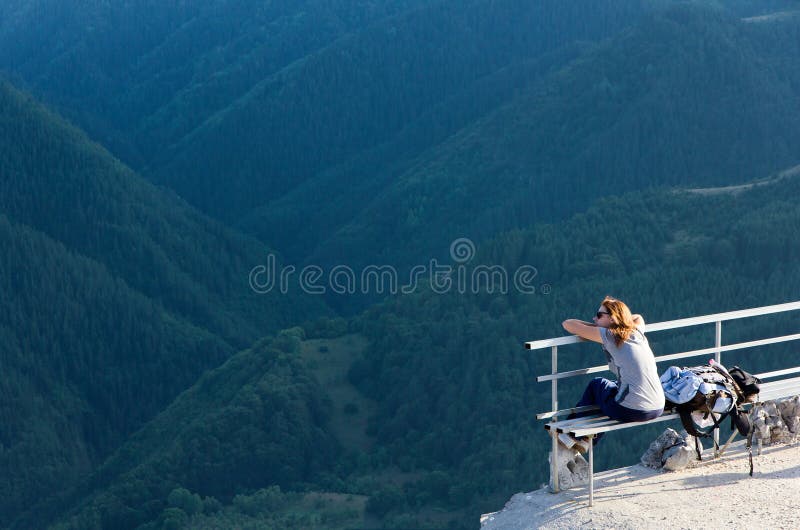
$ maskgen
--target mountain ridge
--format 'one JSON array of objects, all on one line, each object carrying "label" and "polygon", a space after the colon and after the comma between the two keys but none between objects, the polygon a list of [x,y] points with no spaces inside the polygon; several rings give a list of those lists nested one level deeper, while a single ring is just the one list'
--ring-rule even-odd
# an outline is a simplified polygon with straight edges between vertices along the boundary
[{"label": "mountain ridge", "polygon": [[3,500],[0,507],[0,526],[21,508],[59,488],[66,488],[96,466],[127,437],[208,369],[218,365],[255,337],[299,320],[329,313],[322,301],[298,293],[258,295],[248,285],[248,271],[262,259],[263,246],[200,214],[169,191],[160,190],[135,174],[71,125],[4,81],[0,86],[0,225],[2,253],[0,280],[5,291],[0,329],[4,340],[2,366],[9,382],[3,385],[3,427],[0,431]]},{"label": "mountain ridge", "polygon": [[[695,185],[748,178],[755,173],[768,173],[793,163],[791,143],[798,115],[789,104],[795,97],[789,83],[779,81],[767,86],[762,79],[776,78],[776,72],[758,72],[774,66],[783,37],[744,49],[748,41],[764,34],[740,36],[735,51],[726,33],[736,34],[744,28],[732,18],[716,14],[717,23],[706,27],[708,10],[675,8],[618,37],[551,76],[552,81],[533,88],[512,102],[446,140],[414,169],[400,176],[384,193],[385,200],[368,203],[354,220],[341,228],[343,236],[330,238],[315,250],[309,259],[324,263],[352,248],[370,248],[368,255],[377,255],[376,242],[388,237],[397,241],[412,241],[427,255],[440,255],[452,239],[466,233],[478,241],[496,231],[529,225],[539,219],[554,219],[587,206],[590,199],[614,191],[640,188],[646,178],[648,186]],[[719,44],[729,57],[712,50],[705,61],[699,51],[695,70],[705,67],[707,82],[667,72],[651,79],[639,76],[629,63],[637,60],[646,71],[659,62],[637,59],[628,50],[643,50],[664,62],[663,68],[673,68],[692,53],[676,54],[664,44],[659,32],[686,49]],[[755,108],[743,111],[731,96],[714,104],[693,101],[687,84],[706,83],[709,90],[735,90]],[[669,89],[670,77],[679,78],[686,90],[658,101],[651,91]],[[697,131],[693,141],[673,142],[677,130]],[[638,168],[625,161],[625,153],[631,149],[641,151]],[[779,76],[798,80],[798,68],[795,60]],[[430,240],[419,226],[437,226],[439,240]],[[631,102],[623,90],[640,91],[644,100]],[[752,146],[747,131],[754,127],[763,132]],[[614,71],[630,79],[615,89]],[[714,137],[718,130],[739,131],[730,138]],[[675,95],[687,99],[682,111],[674,100]],[[645,88],[635,84],[656,82],[665,86]],[[588,114],[599,127],[581,119]],[[775,34],[791,30],[784,23]],[[682,37],[696,32],[693,42]],[[748,50],[747,59],[741,58],[742,49]],[[416,222],[404,221],[416,213]],[[503,143],[492,139],[511,137]]]}]

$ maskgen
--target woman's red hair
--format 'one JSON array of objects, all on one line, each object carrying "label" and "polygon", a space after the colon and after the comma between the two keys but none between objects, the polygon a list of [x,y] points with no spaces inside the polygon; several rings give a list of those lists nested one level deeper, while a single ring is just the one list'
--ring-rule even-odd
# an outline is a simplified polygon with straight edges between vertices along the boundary
[{"label": "woman's red hair", "polygon": [[628,339],[636,328],[631,311],[625,303],[607,295],[601,304],[609,313],[611,324],[608,329],[614,337],[616,345],[619,347]]}]

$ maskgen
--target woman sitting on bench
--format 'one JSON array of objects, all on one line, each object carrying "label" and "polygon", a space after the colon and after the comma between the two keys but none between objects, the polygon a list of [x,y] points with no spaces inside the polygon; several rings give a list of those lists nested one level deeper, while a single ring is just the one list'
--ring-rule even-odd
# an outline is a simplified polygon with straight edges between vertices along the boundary
[{"label": "woman sitting on bench", "polygon": [[[592,323],[571,319],[563,322],[563,327],[567,332],[601,344],[608,360],[609,369],[618,377],[616,382],[598,377],[590,382],[576,406],[596,405],[608,417],[623,422],[646,421],[660,416],[663,412],[665,399],[653,353],[643,332],[645,323],[641,315],[633,315],[625,303],[607,296],[602,302]],[[588,449],[588,442],[579,441],[565,433],[558,437],[569,448],[575,446],[584,451]],[[570,418],[579,417],[588,413],[571,415]]]}]

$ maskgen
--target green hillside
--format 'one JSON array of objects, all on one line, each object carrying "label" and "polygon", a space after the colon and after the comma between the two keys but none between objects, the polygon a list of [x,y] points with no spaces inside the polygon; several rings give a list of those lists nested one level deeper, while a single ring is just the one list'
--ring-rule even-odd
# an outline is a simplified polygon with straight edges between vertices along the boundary
[{"label": "green hillside", "polygon": [[75,253],[42,234],[0,215],[0,280],[2,287],[0,322],[3,379],[0,406],[2,416],[0,464],[0,525],[5,527],[17,512],[86,474],[135,429],[173,399],[176,394],[199,377],[202,367],[219,363],[233,352],[230,343],[167,311],[161,304],[140,294],[99,263]]},{"label": "green hillside", "polygon": [[[152,179],[170,186],[191,203],[254,234],[298,263],[349,261],[352,266],[379,260],[402,265],[445,253],[450,240],[465,234],[479,241],[498,232],[567,216],[587,207],[595,197],[643,187],[734,182],[790,165],[797,147],[797,16],[745,18],[794,6],[793,2],[737,2],[608,1],[564,6],[563,2],[471,1],[340,3],[238,3],[235,9],[218,0],[154,9],[146,3],[69,6],[56,0],[4,5],[0,36],[0,67],[57,105],[116,152],[129,153]],[[27,32],[25,22],[44,14],[46,22]],[[148,31],[116,30],[123,20]]]},{"label": "green hillside", "polygon": [[[795,16],[760,19],[740,18],[792,7],[792,2],[597,2],[565,6],[560,2],[379,2],[364,10],[343,2],[329,5],[274,3],[265,9],[251,2],[223,11],[221,1],[151,9],[144,5],[67,7],[54,0],[5,6],[7,21],[25,21],[39,13],[62,13],[68,22],[53,36],[24,31],[19,23],[0,25],[0,41],[9,50],[4,69],[53,101],[109,146],[127,143],[148,176],[177,190],[189,202],[252,233],[296,262],[329,264],[347,259],[352,266],[379,260],[402,265],[445,253],[450,240],[465,234],[479,241],[500,231],[564,217],[586,208],[595,197],[643,187],[734,182],[791,165],[796,150],[798,55]],[[135,37],[113,29],[124,19],[150,28]],[[59,54],[24,43],[57,38]],[[78,69],[79,77],[64,70],[66,63]]]},{"label": "green hillside", "polygon": [[263,260],[264,247],[204,217],[169,192],[159,190],[130,171],[78,131],[8,84],[0,84],[0,216],[2,220],[2,317],[3,353],[0,366],[5,374],[3,389],[2,467],[0,525],[4,525],[25,506],[73,483],[89,472],[132,433],[161,410],[208,369],[216,366],[256,337],[300,319],[328,311],[319,300],[292,294],[255,295],[248,283],[249,270]]},{"label": "green hillside", "polygon": [[[332,475],[347,457],[342,451],[358,451],[369,443],[365,418],[375,408],[346,381],[349,364],[363,352],[364,339],[356,335],[305,340],[302,328],[293,328],[259,341],[256,345],[235,355],[219,367],[203,375],[200,380],[133,436],[85,481],[53,498],[44,499],[16,521],[14,527],[41,526],[63,510],[74,507],[56,528],[133,528],[149,522],[156,528],[172,516],[196,515],[193,525],[242,524],[307,527],[310,521],[351,524],[364,520],[365,496],[347,490]],[[183,489],[204,500],[196,510],[176,503],[174,491]],[[306,515],[294,521],[293,516],[299,510]],[[185,514],[174,514],[177,505]],[[331,320],[331,332],[339,325]],[[361,409],[349,411],[344,405]]]},{"label": "green hillside", "polygon": [[[793,236],[800,226],[798,169],[751,186],[638,193],[607,199],[564,222],[505,233],[479,247],[478,256],[464,265],[468,275],[479,264],[500,265],[510,272],[526,264],[537,267],[533,295],[509,287],[507,294],[451,290],[439,295],[423,285],[413,294],[399,295],[369,310],[349,325],[362,331],[368,341],[345,335],[341,323],[305,324],[312,337],[341,337],[306,339],[301,328],[290,329],[240,354],[196,384],[110,458],[90,482],[54,504],[50,501],[16,522],[22,528],[38,514],[73,508],[61,521],[65,528],[87,528],[90,522],[114,520],[117,527],[133,527],[151,520],[154,529],[171,517],[190,527],[251,525],[255,527],[357,526],[369,521],[389,527],[475,527],[477,514],[496,509],[513,493],[537,487],[547,480],[548,438],[532,416],[549,405],[549,386],[535,384],[536,375],[549,371],[549,357],[524,350],[523,341],[561,335],[561,320],[588,315],[605,294],[619,295],[650,322],[798,299],[800,287],[793,265],[800,256],[800,246]],[[657,425],[627,437],[609,435],[596,454],[598,468],[632,464],[662,428]],[[725,342],[750,340],[797,329],[791,318],[781,317],[725,327]],[[706,345],[713,339],[713,327],[688,333],[652,335],[651,342],[659,355]],[[792,349],[780,344],[726,359],[760,371],[784,365]],[[601,362],[601,352],[586,344],[562,353],[561,369]],[[299,407],[286,439],[269,441],[276,419],[286,407]],[[562,386],[562,402],[576,401],[585,380]],[[304,465],[275,472],[273,454]],[[317,498],[317,509],[309,510],[309,498]],[[293,398],[266,397],[286,391]],[[187,495],[203,503],[175,500]]]},{"label": "green hillside", "polygon": [[[62,504],[77,501],[80,509],[55,527],[76,528],[135,528],[147,522],[169,517],[169,498],[173,490],[185,488],[206,498],[206,503],[221,507],[220,501],[230,504],[237,493],[275,486],[285,489],[301,488],[304,483],[318,480],[323,472],[330,469],[339,449],[327,425],[331,412],[322,390],[298,355],[299,338],[288,331],[271,340],[263,340],[249,349],[235,355],[218,368],[207,373],[144,428],[133,436],[76,490],[65,492],[58,502]],[[14,524],[20,527],[41,526],[46,520],[49,505],[43,504]]]},{"label": "green hillside", "polygon": [[166,3],[147,0],[132,2],[86,2],[77,4],[64,0],[35,0],[28,2],[4,2],[0,9],[0,67],[101,141],[118,156],[138,169],[220,110],[225,109],[261,81],[337,39],[372,22],[419,5],[419,0],[345,1],[325,2],[280,0],[267,3],[256,1],[201,0],[187,3]]},{"label": "green hillside", "polygon": [[[649,322],[798,300],[800,245],[800,6],[792,0],[614,0],[566,2],[551,0],[200,1],[185,3],[12,0],[0,4],[0,85],[0,388],[0,528],[114,529],[241,528],[477,528],[479,514],[496,510],[513,494],[546,483],[549,440],[533,415],[549,407],[550,387],[534,380],[549,369],[549,355],[524,350],[524,341],[561,335],[564,318],[590,318],[604,295],[619,296]],[[597,469],[633,464],[664,424],[623,436],[609,433],[595,454]],[[725,343],[797,332],[796,319],[780,316],[724,325]],[[783,366],[797,354],[789,343],[722,356],[756,373]],[[649,336],[657,355],[710,345],[715,331],[710,326]],[[386,264],[406,289],[411,266],[424,268],[413,288],[387,294],[363,279],[367,264]],[[273,257],[291,281],[260,295],[250,284],[252,270]],[[561,370],[604,362],[598,348],[583,343],[560,353]],[[333,265],[354,273],[354,292],[334,294]],[[577,400],[586,379],[560,384],[562,404]],[[459,237],[475,244],[462,261],[449,245]],[[326,297],[312,294],[303,282],[326,286]],[[476,275],[482,264],[496,275]]]},{"label": "green hillside", "polygon": [[[719,12],[683,6],[658,14],[573,61],[569,66],[533,84],[511,102],[428,150],[371,199],[353,206],[352,220],[342,225],[308,257],[308,262],[329,264],[346,257],[354,266],[372,262],[412,265],[426,259],[445,255],[451,241],[464,235],[478,241],[501,231],[557,219],[584,209],[599,196],[614,195],[633,190],[667,186],[732,184],[796,164],[800,138],[794,133],[800,126],[800,59],[798,15],[759,23],[744,22]],[[339,195],[327,199],[336,204],[347,203],[346,189]]]},{"label": "green hillside", "polygon": [[[153,168],[157,180],[168,184],[193,203],[223,219],[234,220],[245,211],[275,199],[322,170],[387,141],[432,107],[493,72],[515,62],[536,57],[575,40],[598,40],[623,27],[649,6],[649,2],[609,2],[574,5],[548,1],[542,2],[469,0],[430,2],[418,9],[386,19],[347,36],[262,81],[245,96],[182,139],[171,152],[171,156]],[[225,192],[218,193],[224,180]]]},{"label": "green hillside", "polygon": [[[382,0],[375,2],[269,2],[213,0],[166,6],[149,2],[71,4],[62,0],[38,0],[0,5],[0,68],[72,119],[124,160],[171,186],[192,203],[223,218],[236,220],[247,209],[265,204],[324,168],[345,163],[349,158],[390,139],[430,109],[490,73],[577,40],[596,41],[617,31],[663,0],[589,2],[573,6],[549,0],[538,2],[469,0]],[[452,115],[449,130],[473,114],[468,105]]]},{"label": "green hillside", "polygon": [[[538,487],[547,480],[548,437],[533,419],[535,413],[549,409],[550,386],[535,384],[535,376],[549,372],[549,355],[523,350],[524,341],[563,335],[560,322],[568,317],[588,318],[606,294],[621,297],[650,322],[797,300],[800,295],[800,282],[794,265],[800,255],[798,240],[800,183],[796,176],[744,190],[695,193],[686,191],[638,193],[601,201],[598,205],[564,223],[505,233],[482,246],[467,271],[481,263],[499,265],[512,272],[522,265],[536,266],[535,294],[522,293],[510,286],[507,294],[450,290],[443,295],[429,291],[398,297],[367,311],[361,318],[371,343],[362,360],[352,365],[351,380],[380,406],[371,426],[388,459],[408,470],[440,470],[446,477],[434,502],[453,507],[469,506],[473,515],[496,509],[514,493]],[[657,425],[634,436],[608,436],[595,455],[601,468],[633,464],[663,427]],[[790,316],[725,326],[725,343],[796,332],[796,324]],[[713,327],[688,333],[655,335],[650,341],[660,355],[707,346],[713,341]],[[792,347],[779,345],[740,355],[726,354],[724,359],[761,371],[786,366],[786,357],[796,355]],[[589,344],[563,351],[558,367],[563,370],[604,362],[601,353]],[[420,489],[407,491],[387,513],[404,514],[419,504]],[[560,386],[562,404],[577,401],[586,380]]]},{"label": "green hillside", "polygon": [[248,277],[252,268],[263,262],[268,249],[254,240],[244,237],[207,218],[168,191],[154,187],[113,158],[100,146],[89,141],[84,134],[7,84],[0,84],[0,170],[1,178],[0,210],[13,220],[27,225],[62,243],[68,248],[102,263],[114,274],[145,295],[157,300],[168,309],[222,337],[238,348],[245,347],[262,334],[322,311],[320,301],[312,299],[303,300],[293,293],[283,296],[275,294],[258,296],[249,288]]},{"label": "green hillside", "polygon": [[566,44],[554,51],[505,66],[465,86],[421,114],[385,142],[352,157],[347,161],[322,171],[278,198],[253,210],[237,223],[246,231],[279,248],[287,257],[299,262],[307,259],[314,249],[329,239],[341,242],[344,238],[338,231],[358,217],[359,213],[381,197],[399,177],[414,168],[418,156],[444,141],[456,131],[491,112],[529,84],[562,67],[580,55],[591,44],[585,43]]}]

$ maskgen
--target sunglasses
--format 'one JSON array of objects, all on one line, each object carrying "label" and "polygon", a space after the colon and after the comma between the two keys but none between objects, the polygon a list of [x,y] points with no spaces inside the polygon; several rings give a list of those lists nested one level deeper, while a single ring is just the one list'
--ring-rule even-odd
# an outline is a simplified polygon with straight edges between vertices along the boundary
[{"label": "sunglasses", "polygon": [[608,312],[597,312],[596,314],[596,318],[599,319],[601,319],[603,315],[610,315],[610,313]]}]

